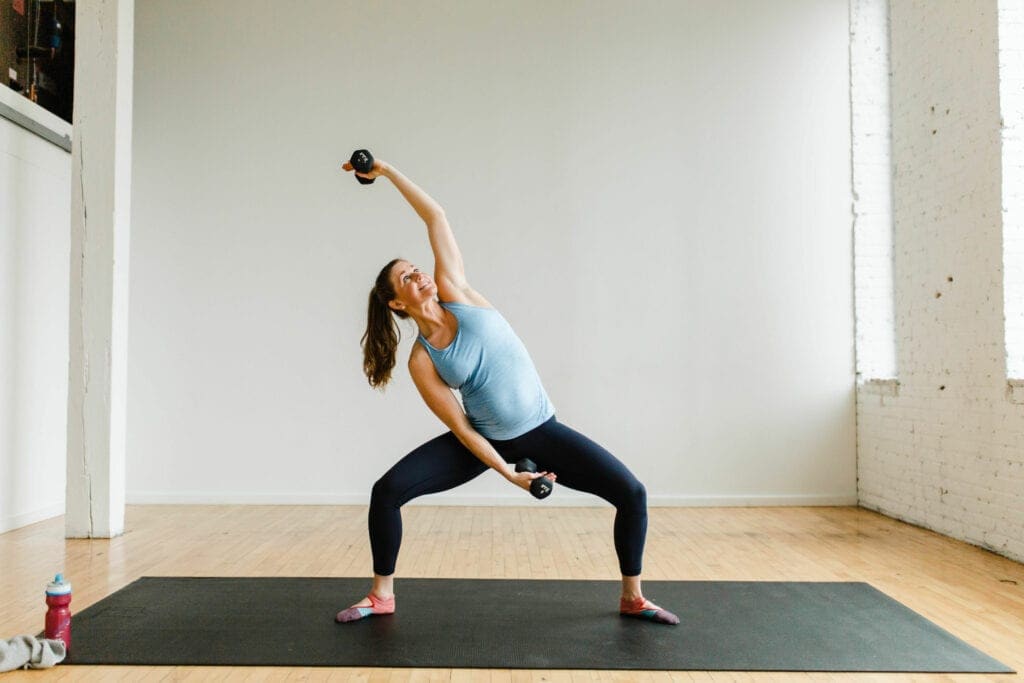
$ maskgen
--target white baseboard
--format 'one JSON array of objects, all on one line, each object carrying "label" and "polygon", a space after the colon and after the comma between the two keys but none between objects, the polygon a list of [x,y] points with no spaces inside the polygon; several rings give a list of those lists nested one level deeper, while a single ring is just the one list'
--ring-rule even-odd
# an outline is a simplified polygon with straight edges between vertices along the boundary
[{"label": "white baseboard", "polygon": [[31,511],[0,518],[0,534],[16,529],[41,521],[65,514],[65,507],[64,503],[59,503]]},{"label": "white baseboard", "polygon": [[[340,494],[315,494],[192,492],[130,492],[126,503],[134,505],[158,504],[169,505],[368,505],[370,492]],[[858,502],[856,491],[846,494],[741,495],[648,495],[648,507],[747,507],[776,506],[856,506]],[[536,503],[523,495],[512,493],[505,495],[479,495],[435,494],[416,499],[409,505],[460,506],[521,506],[535,504],[559,507],[603,507],[609,504],[594,496],[563,489],[542,503]]]},{"label": "white baseboard", "polygon": [[752,495],[664,496],[648,496],[649,507],[809,507],[855,506],[859,503],[856,491],[846,494],[798,494],[784,495],[774,494]]}]

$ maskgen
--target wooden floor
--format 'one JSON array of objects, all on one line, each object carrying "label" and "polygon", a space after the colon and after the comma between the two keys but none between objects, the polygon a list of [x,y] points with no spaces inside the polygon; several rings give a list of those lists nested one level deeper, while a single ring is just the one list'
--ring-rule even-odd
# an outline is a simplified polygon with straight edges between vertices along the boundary
[{"label": "wooden floor", "polygon": [[[866,581],[976,647],[1020,671],[1024,671],[1024,565],[858,508],[651,508],[644,578],[654,580],[735,580]],[[0,638],[40,631],[45,610],[41,595],[51,574],[62,569],[74,584],[73,610],[81,610],[141,576],[363,576],[370,566],[365,507],[325,506],[129,506],[125,535],[112,540],[64,540],[62,517],[0,535]],[[408,507],[404,508],[405,538],[398,569],[401,577],[615,579],[617,566],[611,540],[612,508]],[[57,680],[128,681],[271,680],[458,681],[1019,681],[1024,675],[895,675],[702,672],[650,672],[312,668],[104,667],[60,666],[48,671],[1,674],[0,682]],[[684,616],[686,606],[671,606]]]}]

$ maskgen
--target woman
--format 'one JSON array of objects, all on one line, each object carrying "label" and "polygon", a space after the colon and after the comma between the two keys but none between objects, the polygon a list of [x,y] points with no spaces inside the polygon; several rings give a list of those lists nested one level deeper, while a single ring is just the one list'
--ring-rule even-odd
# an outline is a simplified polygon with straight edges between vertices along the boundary
[{"label": "woman", "polygon": [[[448,490],[473,479],[490,468],[527,492],[533,479],[544,476],[575,489],[595,494],[615,505],[614,540],[622,575],[620,614],[668,624],[679,624],[679,618],[642,597],[640,573],[647,523],[645,488],[622,463],[600,446],[555,420],[554,410],[525,347],[502,316],[466,280],[461,254],[441,206],[392,166],[378,159],[370,172],[356,174],[368,180],[383,176],[393,183],[425,223],[436,264],[433,278],[406,260],[394,259],[381,270],[369,297],[367,330],[362,340],[365,372],[372,387],[383,388],[390,379],[400,336],[393,316],[413,319],[420,333],[408,362],[409,371],[424,401],[450,431],[418,447],[393,466],[373,487],[369,511],[369,528],[374,573],[372,590],[365,599],[337,614],[336,621],[345,622],[396,611],[393,581],[402,532],[400,506],[418,496]],[[512,463],[528,457],[538,465],[538,473],[515,472]],[[460,390],[463,407],[455,397],[452,388]],[[354,171],[348,161],[342,169]]]}]

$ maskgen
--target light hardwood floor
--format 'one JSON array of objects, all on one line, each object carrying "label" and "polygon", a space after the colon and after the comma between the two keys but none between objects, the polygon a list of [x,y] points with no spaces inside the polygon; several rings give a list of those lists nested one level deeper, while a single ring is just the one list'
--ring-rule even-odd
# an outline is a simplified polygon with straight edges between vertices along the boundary
[{"label": "light hardwood floor", "polygon": [[[1024,565],[957,541],[858,508],[651,508],[644,577],[651,580],[708,580],[865,581],[1009,666],[1024,672]],[[64,540],[62,517],[0,535],[0,638],[41,631],[45,608],[41,595],[51,574],[63,569],[74,585],[73,610],[81,610],[141,576],[363,576],[370,566],[365,506],[129,506],[125,535],[112,540]],[[448,578],[615,579],[617,566],[611,539],[612,508],[557,508],[538,506],[517,508],[407,506],[404,510],[405,538],[398,566],[399,576]],[[2,674],[0,683],[51,680],[122,681],[278,680],[445,681],[1019,681],[1024,675],[914,675],[705,672],[652,672],[311,668],[100,667],[66,666],[47,671]]]}]

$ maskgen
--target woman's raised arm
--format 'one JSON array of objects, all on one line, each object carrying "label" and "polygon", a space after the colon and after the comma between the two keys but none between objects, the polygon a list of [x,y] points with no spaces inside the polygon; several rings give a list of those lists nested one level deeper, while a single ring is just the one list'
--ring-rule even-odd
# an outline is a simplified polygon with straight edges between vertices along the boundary
[{"label": "woman's raised arm", "polygon": [[[426,225],[431,248],[435,259],[435,270],[434,277],[443,300],[460,299],[473,292],[467,284],[462,256],[443,209],[435,200],[393,166],[379,159],[374,159],[372,170],[368,173],[355,173],[361,177],[372,179],[383,176],[389,179],[413,208]],[[346,161],[342,168],[347,171],[354,171],[352,164]]]}]

